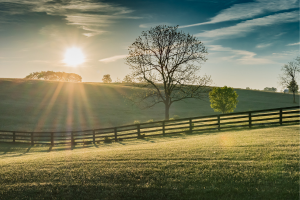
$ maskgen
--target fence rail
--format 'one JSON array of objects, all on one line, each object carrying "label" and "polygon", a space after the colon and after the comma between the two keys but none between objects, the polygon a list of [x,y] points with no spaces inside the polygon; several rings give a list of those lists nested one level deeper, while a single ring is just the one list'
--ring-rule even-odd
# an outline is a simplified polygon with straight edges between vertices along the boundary
[{"label": "fence rail", "polygon": [[251,128],[256,126],[276,124],[281,125],[289,123],[300,123],[300,106],[294,106],[292,107],[287,107],[271,109],[250,111],[225,114],[185,118],[175,120],[159,121],[114,127],[99,129],[75,131],[47,132],[5,131],[7,130],[0,130],[0,142],[11,143],[25,143],[33,145],[36,144],[48,144],[52,146],[56,144],[70,144],[74,145],[80,143],[89,144],[101,142],[118,141],[134,138],[140,138],[186,132],[191,133],[194,131],[199,131],[218,130],[232,128],[248,127]]}]

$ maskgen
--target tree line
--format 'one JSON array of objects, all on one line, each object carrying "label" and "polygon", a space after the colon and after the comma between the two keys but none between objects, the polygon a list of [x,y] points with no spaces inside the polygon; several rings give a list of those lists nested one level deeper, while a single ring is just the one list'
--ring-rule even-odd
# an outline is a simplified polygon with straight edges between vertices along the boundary
[{"label": "tree line", "polygon": [[24,78],[27,79],[33,79],[50,80],[59,81],[76,82],[82,82],[82,78],[80,75],[73,73],[60,72],[48,71],[41,71],[39,72],[35,72],[31,73]]}]

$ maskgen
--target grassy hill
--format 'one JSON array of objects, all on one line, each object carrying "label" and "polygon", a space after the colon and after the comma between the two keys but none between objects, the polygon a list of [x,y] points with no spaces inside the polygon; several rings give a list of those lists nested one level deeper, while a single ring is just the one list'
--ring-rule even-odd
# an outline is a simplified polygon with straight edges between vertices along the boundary
[{"label": "grassy hill", "polygon": [[[0,79],[0,130],[47,131],[70,130],[78,130],[98,128],[116,126],[126,124],[130,124],[137,120],[144,122],[150,119],[161,120],[164,118],[164,112],[163,105],[157,105],[153,109],[143,110],[126,103],[123,96],[131,93],[131,86],[123,84],[82,83],[73,83],[35,80],[13,79]],[[236,89],[239,102],[237,106],[236,112],[260,109],[294,106],[292,102],[292,95],[258,91]],[[200,116],[214,114],[214,112],[210,107],[209,98],[202,101],[198,100],[188,100],[176,103],[171,107],[170,116],[177,115],[184,117]]]},{"label": "grassy hill", "polygon": [[49,146],[0,145],[0,199],[102,199],[127,200],[141,199],[148,200],[153,199],[175,200],[187,199],[191,200],[202,199],[238,200],[269,199],[275,200],[290,199],[299,199],[299,125],[247,130],[214,132],[203,134],[187,135],[183,134],[139,140],[134,139],[115,143],[85,146],[77,146],[72,150],[67,146],[56,146],[49,152]]}]

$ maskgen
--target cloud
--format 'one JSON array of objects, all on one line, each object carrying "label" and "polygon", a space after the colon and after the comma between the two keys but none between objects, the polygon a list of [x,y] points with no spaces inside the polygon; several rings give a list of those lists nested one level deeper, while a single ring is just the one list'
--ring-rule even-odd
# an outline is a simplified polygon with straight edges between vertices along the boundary
[{"label": "cloud", "polygon": [[287,44],[286,46],[289,46],[300,45],[300,42],[296,43]]},{"label": "cloud", "polygon": [[129,55],[119,55],[115,56],[103,59],[99,60],[101,62],[107,63],[116,61],[124,58],[128,56]]},{"label": "cloud", "polygon": [[[6,13],[11,15],[32,12],[43,12],[49,15],[58,16],[62,16],[66,18],[67,24],[77,26],[82,29],[88,31],[83,34],[89,37],[97,35],[105,32],[104,28],[115,22],[116,20],[123,19],[137,19],[138,17],[131,16],[132,10],[122,6],[117,5],[110,3],[99,2],[91,0],[82,1],[78,0],[30,0],[32,1],[26,0],[0,0],[0,8],[2,5],[9,4],[9,9],[5,9]],[[18,5],[17,9],[13,9],[15,5]],[[22,10],[22,6],[27,8]],[[10,2],[14,2],[13,4]]]},{"label": "cloud", "polygon": [[39,33],[43,35],[46,35],[52,37],[56,37],[61,35],[61,31],[60,31],[58,26],[54,25],[48,25],[46,26],[41,29],[40,29]]},{"label": "cloud", "polygon": [[223,10],[209,21],[208,22],[192,24],[190,25],[180,26],[180,28],[184,28],[189,27],[203,25],[207,24],[211,24],[228,21],[249,19],[267,12],[275,12],[287,10],[295,8],[299,8],[299,4],[298,0],[257,0],[254,2],[245,3],[239,4],[235,4],[229,8]]},{"label": "cloud", "polygon": [[[228,61],[237,62],[240,64],[246,64],[244,65],[251,64],[269,64],[274,63],[274,62],[268,59],[262,58],[256,58],[256,56],[257,54],[253,52],[242,50],[236,50],[228,47],[224,47],[220,45],[209,45],[207,46],[210,51],[217,52],[222,52],[223,57],[220,57],[220,59]],[[226,55],[228,56],[223,56]]]},{"label": "cloud", "polygon": [[258,48],[264,48],[272,45],[272,43],[268,43],[270,44],[259,44],[255,47]]},{"label": "cloud", "polygon": [[171,23],[163,22],[160,22],[156,23],[150,23],[140,24],[139,27],[142,28],[149,28],[154,27],[160,25],[172,26],[172,24]]},{"label": "cloud", "polygon": [[217,38],[218,39],[222,38],[237,37],[242,37],[251,32],[255,30],[255,28],[262,26],[269,26],[275,24],[293,22],[297,22],[299,19],[299,15],[298,11],[293,11],[291,12],[287,12],[271,15],[264,17],[245,21],[237,24],[233,26],[217,29],[212,30],[201,33],[196,34],[195,36],[198,37]]}]

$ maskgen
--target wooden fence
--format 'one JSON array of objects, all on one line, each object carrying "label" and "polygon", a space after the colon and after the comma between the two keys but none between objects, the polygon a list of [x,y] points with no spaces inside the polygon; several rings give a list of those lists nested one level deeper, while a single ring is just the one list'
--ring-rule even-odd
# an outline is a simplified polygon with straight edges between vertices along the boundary
[{"label": "wooden fence", "polygon": [[25,143],[33,145],[36,144],[48,144],[52,146],[56,144],[72,144],[74,145],[80,143],[89,144],[102,142],[121,141],[125,139],[139,138],[187,132],[188,133],[212,130],[218,130],[232,128],[248,127],[251,128],[257,126],[275,124],[281,125],[289,123],[300,123],[300,106],[295,106],[293,107],[289,107],[241,112],[225,114],[205,116],[172,120],[164,121],[158,121],[147,123],[136,124],[107,128],[89,130],[62,132],[36,132],[14,131],[8,131],[0,130],[0,142],[11,143]]}]

